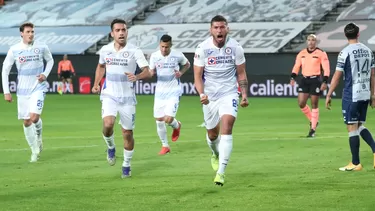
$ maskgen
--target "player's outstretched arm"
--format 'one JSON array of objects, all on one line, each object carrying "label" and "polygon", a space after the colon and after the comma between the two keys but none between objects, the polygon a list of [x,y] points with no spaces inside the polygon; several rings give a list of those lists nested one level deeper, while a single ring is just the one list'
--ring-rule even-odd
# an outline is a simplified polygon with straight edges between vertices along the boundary
[{"label": "player's outstretched arm", "polygon": [[95,74],[95,78],[92,90],[93,93],[98,93],[100,89],[100,82],[104,76],[105,72],[105,64],[100,64],[100,62],[97,66]]},{"label": "player's outstretched arm", "polygon": [[338,85],[341,78],[343,74],[344,73],[340,70],[336,70],[336,71],[332,78],[330,87],[328,92],[326,96],[326,108],[330,110],[331,108],[331,96],[332,94],[335,90]]},{"label": "player's outstretched arm", "polygon": [[11,50],[9,50],[5,59],[3,63],[2,72],[2,83],[4,95],[4,99],[9,102],[12,102],[12,97],[10,93],[9,86],[9,74],[12,67],[14,63],[14,59],[13,54]]}]

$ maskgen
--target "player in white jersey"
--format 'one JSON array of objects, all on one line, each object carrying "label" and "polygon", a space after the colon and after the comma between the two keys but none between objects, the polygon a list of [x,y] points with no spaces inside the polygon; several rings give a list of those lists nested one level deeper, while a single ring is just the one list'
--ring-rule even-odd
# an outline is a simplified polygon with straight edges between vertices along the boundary
[{"label": "player in white jersey", "polygon": [[[17,96],[18,118],[23,120],[24,133],[27,141],[32,153],[30,162],[36,162],[43,148],[42,135],[42,121],[40,117],[43,109],[45,94],[48,88],[48,83],[46,79],[50,73],[54,63],[54,61],[50,51],[47,45],[34,41],[34,25],[31,23],[25,23],[20,26],[20,33],[22,38],[21,42],[11,46],[3,63],[2,72],[2,82],[5,101],[12,102],[12,97],[9,88],[9,73],[14,63],[15,63],[18,71],[17,84]],[[45,68],[43,60],[47,61]]]},{"label": "player in white jersey", "polygon": [[222,16],[217,15],[211,21],[211,26],[210,31],[212,36],[199,44],[196,50],[194,60],[194,72],[195,86],[200,96],[200,100],[203,105],[203,109],[205,124],[207,132],[206,136],[207,142],[212,151],[211,164],[216,173],[214,183],[220,185],[224,185],[224,172],[231,154],[233,141],[232,130],[237,114],[238,107],[237,80],[242,94],[242,99],[240,103],[241,107],[248,107],[248,102],[247,97],[248,83],[245,68],[245,58],[243,49],[238,42],[228,36],[228,31],[227,20]]},{"label": "player in white jersey", "polygon": [[[159,137],[162,143],[162,148],[158,155],[164,155],[170,152],[170,147],[168,143],[166,124],[167,124],[173,128],[172,141],[177,141],[180,135],[181,123],[175,118],[178,110],[180,97],[182,94],[182,88],[180,82],[180,77],[190,68],[190,64],[186,57],[182,53],[171,49],[172,43],[172,37],[168,35],[163,35],[160,40],[159,50],[151,54],[150,61],[150,71],[152,75],[157,74],[157,83],[155,91],[154,108],[154,118],[156,119],[157,131]],[[179,65],[183,66],[181,70]]]},{"label": "player in white jersey", "polygon": [[[148,63],[142,51],[137,47],[127,42],[128,31],[125,20],[119,19],[114,19],[111,24],[111,35],[114,39],[114,41],[102,47],[100,51],[99,62],[96,71],[94,84],[92,90],[93,93],[98,93],[100,89],[99,83],[106,72],[106,78],[101,90],[100,97],[102,103],[103,137],[108,148],[107,153],[107,161],[111,166],[115,165],[116,159],[115,150],[114,134],[113,130],[117,114],[119,113],[121,127],[124,140],[124,160],[122,166],[122,178],[131,177],[131,161],[134,150],[134,144],[133,131],[135,124],[136,103],[137,104],[134,88],[134,81],[150,77]],[[141,68],[142,72],[136,76],[135,73],[137,65]]]},{"label": "player in white jersey", "polygon": [[374,69],[374,56],[371,50],[366,46],[358,41],[359,33],[359,28],[355,23],[350,23],[344,27],[345,36],[347,37],[349,45],[342,50],[339,54],[335,73],[332,79],[330,88],[326,97],[326,105],[327,109],[330,109],[331,103],[331,95],[339,83],[340,78],[344,75],[344,85],[342,101],[342,108],[343,118],[349,133],[349,143],[352,155],[352,161],[346,166],[339,168],[342,171],[357,171],[362,170],[362,165],[360,164],[359,153],[360,140],[359,135],[370,146],[374,155],[374,168],[375,166],[375,142],[369,130],[363,126],[366,120],[367,110],[369,103],[373,109],[375,105],[374,86],[375,82]]}]

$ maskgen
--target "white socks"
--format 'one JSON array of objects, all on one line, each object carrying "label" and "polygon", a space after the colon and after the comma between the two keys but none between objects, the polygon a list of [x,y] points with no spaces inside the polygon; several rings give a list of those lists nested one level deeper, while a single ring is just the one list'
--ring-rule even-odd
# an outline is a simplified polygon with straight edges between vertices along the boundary
[{"label": "white socks", "polygon": [[206,138],[208,146],[209,146],[212,151],[212,153],[216,155],[217,156],[219,156],[219,148],[218,148],[220,140],[220,135],[218,136],[216,140],[212,141],[209,139],[208,134],[206,134]]},{"label": "white socks", "polygon": [[174,118],[173,120],[169,125],[174,129],[178,129],[179,127],[178,121]]},{"label": "white socks", "polygon": [[40,117],[37,123],[35,123],[35,125],[36,133],[38,137],[39,138],[42,134],[42,121]]},{"label": "white socks", "polygon": [[160,139],[163,147],[169,147],[167,136],[167,131],[166,126],[164,121],[156,121],[157,128],[157,132]]},{"label": "white socks", "polygon": [[128,150],[124,149],[124,158],[123,165],[121,166],[126,167],[130,167],[131,165],[131,160],[133,155],[134,149],[132,150]]},{"label": "white socks", "polygon": [[105,142],[106,143],[108,148],[111,149],[115,148],[114,137],[114,133],[109,137],[107,137],[103,135],[103,138]]},{"label": "white socks", "polygon": [[228,161],[229,161],[232,150],[233,144],[233,139],[232,135],[221,135],[219,147],[219,168],[217,172],[217,173],[222,174],[224,174]]},{"label": "white socks", "polygon": [[25,137],[30,147],[33,154],[37,154],[39,153],[39,149],[37,145],[37,136],[35,126],[34,124],[29,125],[31,126],[26,127],[23,125]]}]

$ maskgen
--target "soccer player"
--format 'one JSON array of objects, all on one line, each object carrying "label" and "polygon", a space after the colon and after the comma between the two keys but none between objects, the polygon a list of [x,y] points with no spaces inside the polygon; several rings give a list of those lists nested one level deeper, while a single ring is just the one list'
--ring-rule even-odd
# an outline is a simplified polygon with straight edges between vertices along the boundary
[{"label": "soccer player", "polygon": [[[301,110],[306,116],[310,123],[310,129],[307,138],[315,137],[316,128],[317,128],[319,120],[319,97],[322,91],[327,90],[327,82],[330,75],[330,69],[329,62],[327,54],[316,46],[317,39],[315,35],[311,34],[307,37],[307,48],[300,51],[296,58],[295,64],[292,71],[290,82],[291,85],[294,86],[296,78],[302,66],[302,78],[299,84],[298,91],[298,103]],[[306,104],[310,95],[311,97],[311,103],[312,109]],[[323,80],[321,80],[321,65],[324,71]]]},{"label": "soccer player", "polygon": [[58,91],[59,94],[66,93],[66,92],[73,93],[73,89],[72,78],[73,74],[75,77],[75,71],[73,66],[70,60],[68,60],[68,56],[64,54],[63,58],[64,59],[60,61],[58,65],[58,77],[63,81],[59,84]]},{"label": "soccer player", "polygon": [[[14,63],[15,63],[18,71],[17,96],[18,118],[23,120],[23,125],[25,137],[32,151],[30,162],[37,162],[39,155],[43,148],[42,135],[42,119],[40,118],[44,105],[45,95],[49,86],[46,79],[50,73],[54,63],[54,61],[50,51],[47,45],[40,42],[34,41],[34,25],[31,23],[24,23],[19,28],[22,41],[12,46],[11,46],[3,63],[2,72],[2,82],[5,101],[12,102],[12,96],[9,89],[9,73]],[[46,60],[46,64],[45,69],[43,59]]]},{"label": "soccer player", "polygon": [[[180,52],[171,49],[172,45],[172,37],[168,35],[163,35],[160,40],[159,50],[151,54],[150,61],[150,71],[152,75],[157,74],[157,83],[155,91],[154,110],[154,117],[156,120],[157,132],[162,144],[162,148],[158,155],[164,155],[170,152],[170,147],[168,143],[166,124],[167,124],[173,128],[172,139],[173,142],[177,141],[180,135],[181,122],[177,121],[175,117],[179,106],[179,100],[182,93],[182,88],[180,82],[180,77],[190,68],[190,64],[184,54]],[[181,70],[179,65],[183,66]]]},{"label": "soccer player", "polygon": [[[133,131],[135,124],[136,103],[137,104],[134,88],[134,82],[141,79],[150,78],[149,65],[142,51],[137,47],[127,42],[128,32],[126,22],[121,19],[114,19],[111,24],[111,35],[114,39],[114,41],[102,47],[100,51],[99,62],[96,71],[94,84],[92,90],[93,93],[98,93],[100,90],[100,82],[106,72],[106,78],[101,89],[100,98],[102,103],[103,137],[108,148],[107,153],[107,161],[111,166],[115,165],[116,160],[114,134],[113,130],[117,114],[119,113],[121,127],[124,141],[124,160],[122,166],[122,178],[131,177],[131,161],[134,150],[134,144]],[[137,64],[142,71],[139,75],[135,75]]]},{"label": "soccer player", "polygon": [[210,30],[212,36],[199,44],[196,50],[194,60],[194,74],[195,86],[200,96],[200,101],[203,105],[203,110],[206,130],[207,130],[206,138],[208,145],[212,151],[211,162],[212,168],[217,171],[214,179],[214,183],[222,186],[224,183],[224,175],[231,153],[233,140],[232,131],[237,115],[238,108],[237,79],[242,95],[242,99],[240,103],[241,107],[247,107],[248,103],[247,96],[248,84],[245,67],[245,58],[243,49],[239,43],[228,36],[228,25],[227,20],[222,16],[218,15],[212,18]]},{"label": "soccer player", "polygon": [[347,37],[349,45],[342,50],[339,54],[335,73],[332,79],[330,88],[326,97],[326,108],[331,109],[331,96],[338,84],[342,76],[344,76],[344,86],[342,100],[342,110],[343,118],[349,133],[349,141],[352,157],[352,161],[346,166],[339,168],[340,171],[357,171],[362,170],[362,166],[360,162],[359,153],[360,140],[359,135],[370,146],[374,155],[374,168],[375,166],[375,142],[369,130],[363,125],[366,120],[367,110],[369,103],[373,109],[375,105],[374,86],[375,82],[374,69],[374,56],[371,50],[366,46],[358,41],[359,35],[359,28],[355,23],[350,23],[345,26],[344,31],[346,37]]}]

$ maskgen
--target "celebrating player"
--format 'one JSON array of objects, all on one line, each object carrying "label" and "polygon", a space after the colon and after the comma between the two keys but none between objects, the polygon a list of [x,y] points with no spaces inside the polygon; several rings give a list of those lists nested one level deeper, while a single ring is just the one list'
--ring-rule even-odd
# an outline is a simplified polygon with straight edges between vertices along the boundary
[{"label": "celebrating player", "polygon": [[[292,71],[290,82],[291,85],[294,85],[297,76],[302,66],[302,78],[299,84],[298,91],[298,103],[301,110],[305,115],[308,119],[310,123],[310,129],[307,137],[315,137],[316,128],[317,128],[319,120],[319,110],[318,106],[319,102],[319,97],[322,91],[327,90],[327,82],[330,75],[330,69],[329,62],[327,54],[316,46],[317,39],[315,35],[311,34],[307,37],[307,48],[300,51],[296,58],[295,64]],[[311,96],[311,102],[312,110],[310,110],[310,106],[306,105],[309,96]],[[323,79],[321,82],[321,66],[323,67],[324,73]]]},{"label": "celebrating player", "polygon": [[233,138],[232,135],[232,129],[237,116],[238,106],[238,100],[236,75],[237,74],[238,83],[242,93],[242,99],[240,104],[243,108],[248,106],[247,94],[248,84],[245,68],[245,59],[243,49],[238,42],[228,36],[228,29],[227,20],[222,16],[219,15],[212,18],[210,30],[212,36],[207,39],[198,45],[195,53],[194,64],[194,72],[195,86],[200,96],[200,100],[203,105],[203,109],[205,124],[207,132],[206,136],[207,142],[212,151],[211,163],[212,167],[216,172],[214,183],[222,186],[224,183],[224,173],[231,154]]},{"label": "celebrating player", "polygon": [[[124,160],[122,166],[122,178],[131,177],[131,161],[134,150],[134,144],[133,131],[135,124],[135,120],[136,106],[137,102],[134,90],[134,82],[138,80],[150,77],[148,63],[144,56],[143,52],[137,47],[127,42],[128,31],[125,21],[120,19],[114,19],[111,24],[111,36],[114,38],[114,42],[103,46],[100,51],[99,63],[96,70],[95,81],[92,90],[93,93],[98,93],[100,89],[99,84],[106,70],[106,78],[101,91],[100,98],[102,103],[103,137],[108,148],[107,153],[107,160],[110,165],[115,165],[116,160],[115,151],[114,132],[113,130],[117,113],[119,113],[121,127],[124,140]],[[135,73],[137,65],[141,68],[142,72],[136,76]]]},{"label": "celebrating player", "polygon": [[[43,148],[42,135],[42,119],[40,118],[44,105],[44,99],[49,85],[46,79],[50,73],[54,63],[54,61],[50,51],[46,44],[34,41],[34,25],[31,23],[25,23],[20,26],[20,33],[22,38],[21,42],[11,46],[3,63],[2,74],[2,82],[5,101],[12,102],[12,97],[9,88],[9,72],[15,62],[18,72],[17,95],[18,119],[23,119],[24,134],[32,152],[30,162],[36,162]],[[43,59],[47,61],[45,68]]]},{"label": "celebrating player", "polygon": [[[179,105],[179,100],[182,93],[182,88],[180,82],[180,77],[190,68],[190,64],[184,54],[175,50],[171,50],[172,42],[172,37],[168,35],[163,35],[160,40],[159,50],[151,54],[150,61],[150,70],[152,75],[157,74],[157,83],[155,92],[154,109],[154,117],[156,120],[157,132],[162,143],[162,148],[158,155],[164,155],[170,152],[167,135],[166,123],[173,128],[172,141],[177,141],[180,135],[181,123],[175,118]],[[184,67],[180,71],[180,65]]]},{"label": "celebrating player", "polygon": [[58,77],[62,80],[60,84],[59,83],[58,92],[59,94],[66,93],[66,92],[73,93],[72,75],[75,75],[75,71],[73,66],[70,60],[68,60],[68,56],[66,55],[64,55],[62,60],[58,63]]},{"label": "celebrating player", "polygon": [[[326,97],[326,107],[330,110],[331,96],[338,84],[343,74],[344,76],[344,85],[342,101],[342,108],[343,118],[349,133],[349,143],[353,160],[346,166],[338,169],[342,171],[357,171],[362,170],[362,165],[360,164],[359,151],[360,141],[359,134],[371,148],[373,153],[375,153],[375,143],[373,138],[368,129],[363,126],[366,120],[367,110],[369,103],[373,109],[375,105],[374,86],[375,82],[374,69],[374,56],[371,50],[366,46],[358,41],[359,33],[359,28],[355,23],[350,23],[345,26],[344,31],[346,37],[347,37],[349,45],[342,50],[339,54],[335,73],[332,79],[330,88]],[[374,155],[374,168],[375,166],[375,154]]]}]

